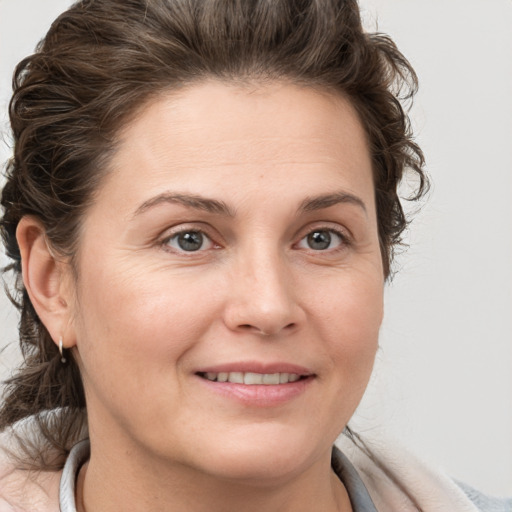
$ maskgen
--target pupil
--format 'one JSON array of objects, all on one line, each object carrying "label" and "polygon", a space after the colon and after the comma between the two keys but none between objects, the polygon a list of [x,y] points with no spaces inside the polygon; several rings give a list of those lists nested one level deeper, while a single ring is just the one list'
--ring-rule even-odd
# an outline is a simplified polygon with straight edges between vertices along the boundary
[{"label": "pupil", "polygon": [[187,232],[179,235],[178,238],[178,244],[180,248],[186,251],[198,251],[201,247],[203,242],[203,238],[201,233],[197,232]]},{"label": "pupil", "polygon": [[330,246],[331,240],[331,234],[327,231],[316,231],[308,235],[308,243],[311,248],[317,250],[322,250],[326,249]]}]

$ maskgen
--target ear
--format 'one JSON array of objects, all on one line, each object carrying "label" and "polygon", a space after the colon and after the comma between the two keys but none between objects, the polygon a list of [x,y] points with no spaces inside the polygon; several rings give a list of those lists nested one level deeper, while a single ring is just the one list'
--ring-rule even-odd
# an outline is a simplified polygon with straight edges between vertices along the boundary
[{"label": "ear", "polygon": [[64,345],[67,349],[76,344],[71,322],[73,298],[72,285],[73,281],[71,270],[68,263],[58,258],[52,250],[47,240],[45,229],[38,219],[30,216],[24,216],[18,224],[16,235],[22,259],[22,273],[24,285],[30,298],[32,304],[42,322],[50,334],[54,342],[58,345],[61,336]]}]

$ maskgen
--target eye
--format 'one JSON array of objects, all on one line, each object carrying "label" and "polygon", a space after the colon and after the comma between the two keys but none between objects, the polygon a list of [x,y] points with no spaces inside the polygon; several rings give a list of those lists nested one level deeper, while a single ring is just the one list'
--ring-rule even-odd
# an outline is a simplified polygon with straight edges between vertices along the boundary
[{"label": "eye", "polygon": [[207,235],[200,231],[194,230],[186,230],[175,234],[165,240],[165,245],[166,245],[177,251],[194,252],[211,248],[214,246],[212,241]]},{"label": "eye", "polygon": [[331,249],[335,249],[346,243],[345,238],[339,233],[331,229],[316,229],[299,241],[298,247],[309,249],[316,251],[323,251]]}]

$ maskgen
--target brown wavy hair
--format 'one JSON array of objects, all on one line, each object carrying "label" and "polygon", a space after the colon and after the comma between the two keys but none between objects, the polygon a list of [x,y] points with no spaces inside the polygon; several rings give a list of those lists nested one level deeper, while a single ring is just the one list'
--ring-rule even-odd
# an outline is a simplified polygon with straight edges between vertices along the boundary
[{"label": "brown wavy hair", "polygon": [[71,445],[84,433],[86,404],[78,366],[71,357],[62,365],[56,346],[33,307],[21,280],[20,251],[14,234],[22,216],[33,215],[43,224],[51,248],[74,264],[81,221],[102,179],[119,130],[156,95],[211,78],[232,82],[259,82],[286,81],[342,94],[355,106],[367,134],[373,166],[379,237],[385,275],[389,277],[394,250],[400,243],[407,221],[396,189],[407,170],[419,178],[412,199],[419,199],[428,187],[422,152],[413,140],[408,117],[402,104],[413,97],[418,83],[413,69],[388,36],[363,31],[357,0],[80,0],[54,22],[34,53],[20,62],[15,71],[9,112],[14,144],[13,156],[6,167],[6,183],[0,200],[3,208],[0,229],[15,281],[13,297],[21,312],[19,334],[24,363],[7,383],[0,411],[0,431],[30,416],[42,434],[41,439],[62,455],[49,461],[39,449],[38,467],[59,467]]}]

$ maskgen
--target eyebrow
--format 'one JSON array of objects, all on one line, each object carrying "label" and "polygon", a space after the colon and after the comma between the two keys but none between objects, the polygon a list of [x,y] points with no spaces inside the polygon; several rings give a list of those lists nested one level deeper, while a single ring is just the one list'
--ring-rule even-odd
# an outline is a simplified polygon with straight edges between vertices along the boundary
[{"label": "eyebrow", "polygon": [[344,192],[338,192],[336,193],[326,194],[307,198],[302,202],[299,208],[299,211],[308,212],[316,211],[322,209],[328,208],[335,205],[346,203],[358,206],[367,214],[367,209],[365,204],[362,199],[352,194]]},{"label": "eyebrow", "polygon": [[[191,208],[208,212],[214,214],[234,217],[235,213],[225,202],[197,195],[177,193],[162,193],[146,201],[140,205],[134,213],[134,217],[139,215],[156,206],[163,203],[178,204]],[[345,203],[357,205],[367,214],[367,210],[365,204],[360,198],[352,194],[344,192],[338,192],[306,198],[300,205],[298,211],[301,212],[310,212],[328,208],[335,205]]]},{"label": "eyebrow", "polygon": [[221,201],[191,194],[171,193],[163,193],[146,201],[138,207],[134,214],[134,216],[140,215],[149,209],[163,203],[179,204],[191,208],[208,212],[209,213],[234,217],[235,213],[229,208],[227,204]]}]

